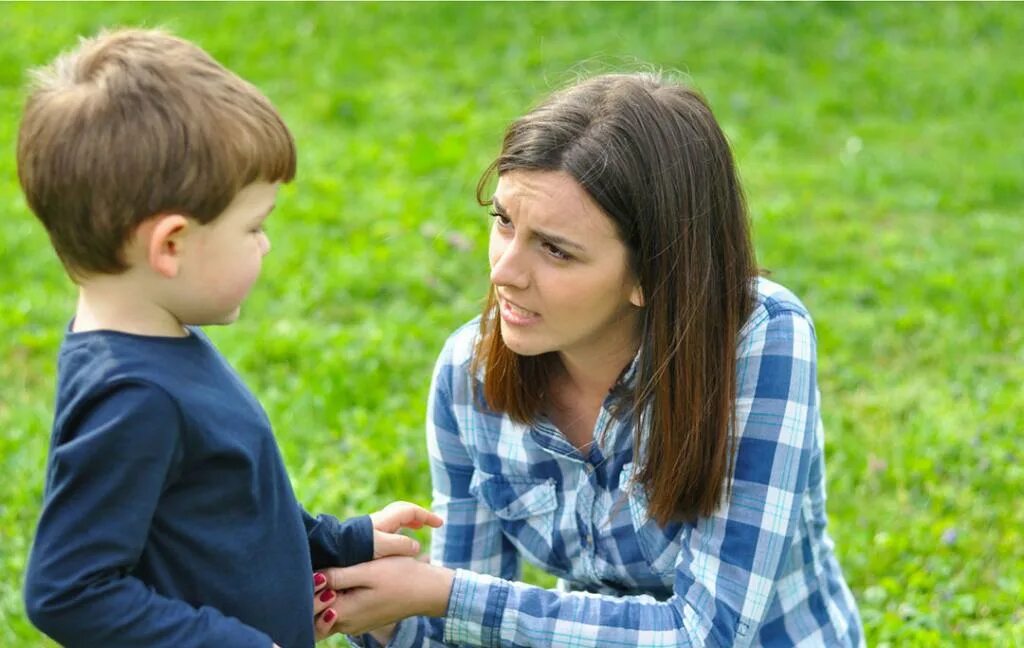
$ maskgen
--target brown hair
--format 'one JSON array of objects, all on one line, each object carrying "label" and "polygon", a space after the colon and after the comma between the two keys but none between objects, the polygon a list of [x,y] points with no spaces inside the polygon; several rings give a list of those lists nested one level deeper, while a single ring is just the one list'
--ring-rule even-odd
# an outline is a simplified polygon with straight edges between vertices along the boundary
[{"label": "brown hair", "polygon": [[[653,74],[600,75],[562,90],[507,127],[500,156],[487,168],[477,187],[477,200],[488,205],[484,192],[492,176],[516,169],[568,172],[615,223],[643,293],[641,346],[635,385],[622,399],[635,421],[636,480],[650,495],[650,515],[660,523],[714,513],[728,489],[734,454],[732,433],[736,387],[735,356],[739,331],[753,307],[753,280],[757,273],[744,200],[728,142],[703,98],[691,89]],[[521,422],[531,422],[541,410],[556,357],[553,353],[530,357],[516,355],[503,343],[492,289],[481,317],[481,334],[474,353],[473,369],[484,368],[483,396],[489,406]]]},{"label": "brown hair", "polygon": [[293,138],[278,113],[260,91],[219,64],[198,46],[162,31],[130,29],[104,33],[81,41],[78,47],[35,72],[18,137],[17,157],[19,178],[30,207],[46,227],[57,254],[73,277],[95,272],[116,274],[127,268],[121,253],[124,244],[143,220],[160,213],[180,212],[206,224],[216,218],[243,187],[255,181],[288,182],[295,176],[296,158]]}]

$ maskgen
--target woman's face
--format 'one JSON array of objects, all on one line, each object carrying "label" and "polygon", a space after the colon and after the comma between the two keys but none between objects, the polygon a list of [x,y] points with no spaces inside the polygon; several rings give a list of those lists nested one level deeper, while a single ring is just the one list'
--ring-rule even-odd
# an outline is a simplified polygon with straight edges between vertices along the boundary
[{"label": "woman's face", "polygon": [[494,196],[489,251],[491,280],[498,299],[503,341],[514,353],[530,356],[554,351],[568,357],[592,361],[603,357],[616,358],[636,350],[638,307],[642,305],[641,291],[628,265],[628,250],[620,239],[612,221],[569,174],[562,172],[513,170],[500,175]]}]

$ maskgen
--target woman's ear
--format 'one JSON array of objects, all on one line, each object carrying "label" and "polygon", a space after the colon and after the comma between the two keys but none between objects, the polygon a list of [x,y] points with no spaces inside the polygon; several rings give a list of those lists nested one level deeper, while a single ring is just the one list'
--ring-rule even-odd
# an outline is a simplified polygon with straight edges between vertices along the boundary
[{"label": "woman's ear", "polygon": [[638,308],[642,308],[645,304],[644,296],[642,289],[638,282],[632,290],[630,294],[629,302]]},{"label": "woman's ear", "polygon": [[174,278],[180,271],[185,236],[190,225],[189,219],[179,214],[166,214],[157,216],[142,226],[139,233],[144,239],[148,264],[154,271],[166,278]]}]

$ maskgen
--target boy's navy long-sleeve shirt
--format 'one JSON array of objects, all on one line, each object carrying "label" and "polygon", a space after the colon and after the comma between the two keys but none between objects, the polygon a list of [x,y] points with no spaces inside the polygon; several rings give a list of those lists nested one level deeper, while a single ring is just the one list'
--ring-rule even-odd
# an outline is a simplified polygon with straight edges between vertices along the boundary
[{"label": "boy's navy long-sleeve shirt", "polygon": [[201,331],[192,328],[183,338],[148,337],[108,331],[68,333],[60,350],[56,410],[46,474],[44,503],[26,574],[25,599],[30,619],[53,639],[67,646],[270,646],[272,640],[285,648],[313,646],[311,569],[332,565],[348,565],[372,559],[372,526],[367,515],[343,523],[330,516],[310,517],[298,504],[263,408]]}]

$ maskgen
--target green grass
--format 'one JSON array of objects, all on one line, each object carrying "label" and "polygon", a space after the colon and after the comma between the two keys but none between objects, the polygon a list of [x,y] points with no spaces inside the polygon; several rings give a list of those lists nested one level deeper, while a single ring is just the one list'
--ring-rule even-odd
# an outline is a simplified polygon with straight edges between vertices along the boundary
[{"label": "green grass", "polygon": [[263,278],[238,325],[211,333],[267,406],[300,497],[313,509],[345,515],[371,510],[394,498],[430,499],[421,423],[432,360],[449,331],[476,312],[486,285],[486,217],[472,197],[477,175],[496,152],[504,124],[580,70],[632,69],[639,61],[681,71],[706,94],[735,146],[749,199],[760,262],[805,300],[816,319],[828,450],[831,529],[873,646],[1024,645],[1024,457],[1018,437],[1024,429],[1024,218],[1024,154],[1021,137],[1024,7],[1010,4],[806,4],[184,5],[89,5],[7,4],[0,25],[0,288],[0,645],[47,645],[24,617],[19,588],[39,504],[51,411],[55,352],[75,295],[18,192],[13,152],[26,68],[43,64],[81,35],[115,24],[167,25],[267,91],[295,132],[300,152],[299,177],[283,194],[269,227],[274,244]]}]

